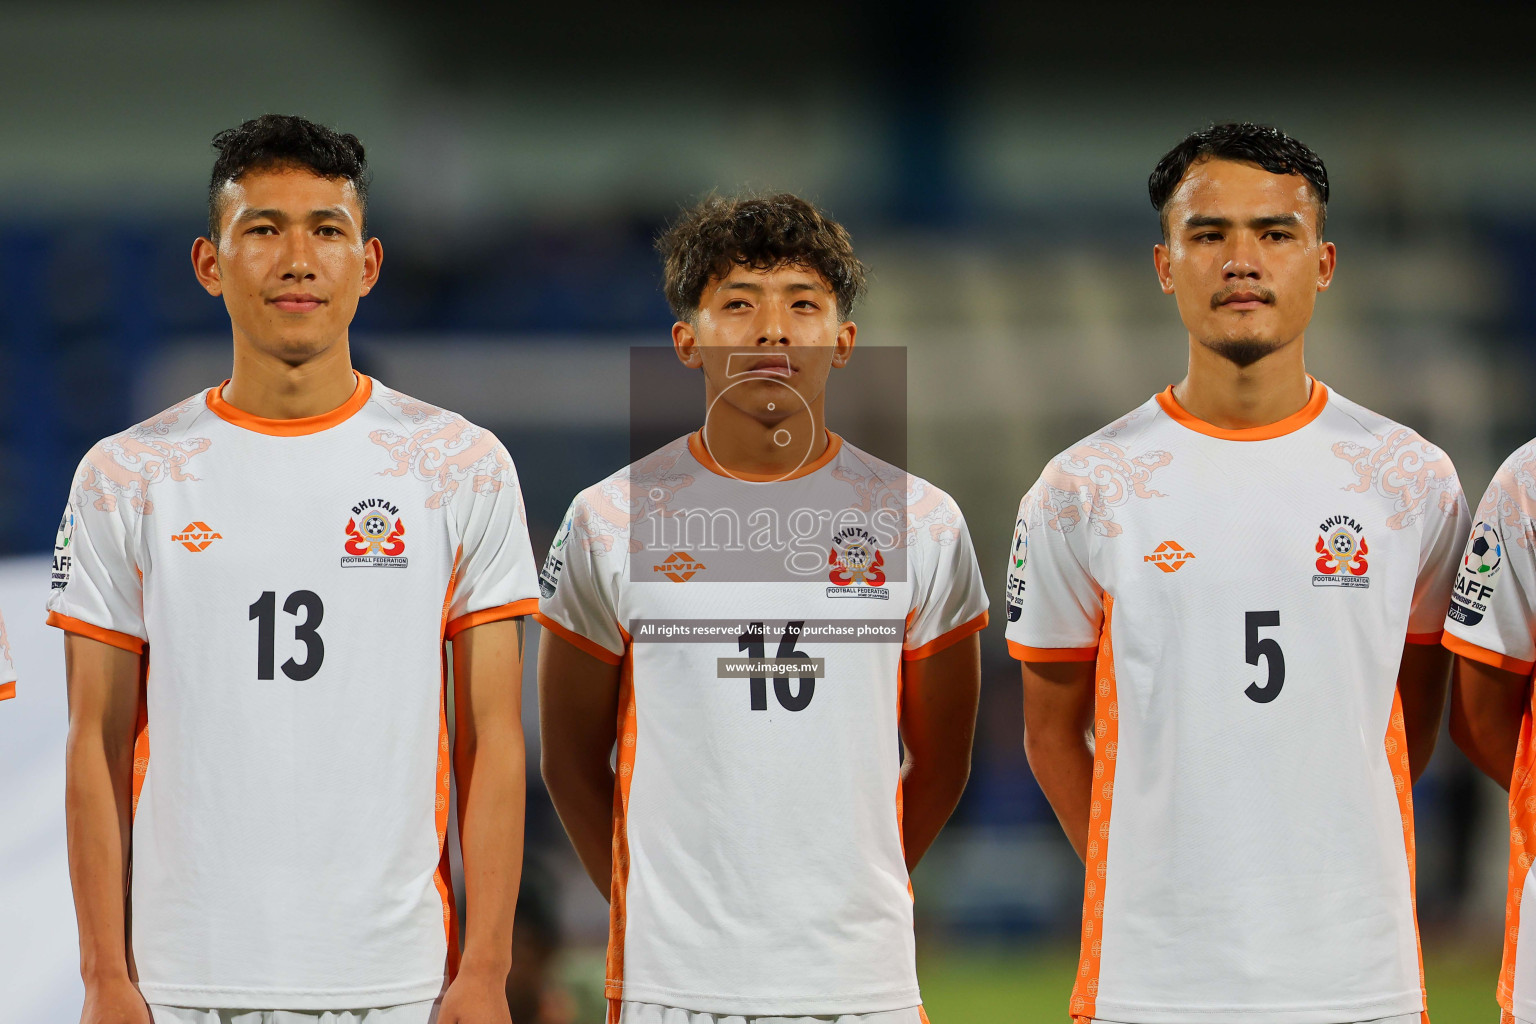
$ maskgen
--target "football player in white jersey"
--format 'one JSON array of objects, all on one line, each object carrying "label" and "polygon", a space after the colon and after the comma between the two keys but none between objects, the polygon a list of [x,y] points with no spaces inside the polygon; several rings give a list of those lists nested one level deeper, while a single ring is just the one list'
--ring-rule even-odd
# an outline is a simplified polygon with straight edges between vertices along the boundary
[{"label": "football player in white jersey", "polygon": [[539,682],[544,776],[557,809],[589,874],[612,903],[607,982],[610,1024],[735,1024],[760,1018],[902,1024],[921,1022],[908,875],[954,809],[967,779],[979,687],[979,640],[988,607],[964,520],[952,500],[932,485],[855,448],[828,429],[825,383],[853,357],[856,328],[848,317],[864,278],[845,229],[796,196],[711,199],[684,214],[661,241],[676,358],[704,376],[702,426],[579,494],[541,572]]},{"label": "football player in white jersey", "polygon": [[1536,911],[1526,905],[1527,897],[1536,898],[1536,887],[1529,884],[1536,851],[1536,710],[1532,704],[1531,676],[1536,667],[1536,490],[1536,442],[1530,442],[1508,456],[1484,494],[1457,573],[1443,643],[1456,654],[1450,716],[1451,736],[1475,764],[1509,792],[1508,811],[1510,845],[1503,957],[1496,997],[1506,1016],[1525,1024],[1536,1022],[1536,941],[1532,932]]},{"label": "football player in white jersey", "polygon": [[1336,252],[1323,236],[1328,184],[1323,162],[1307,147],[1273,128],[1226,123],[1190,135],[1160,161],[1148,184],[1164,235],[1153,256],[1162,291],[1174,296],[1190,339],[1187,377],[1052,460],[1020,505],[1009,575],[1007,640],[1022,665],[1027,752],[1032,769],[1086,867],[1080,963],[1069,1011],[1078,1019],[1142,1024],[1330,1024],[1417,1021],[1425,1006],[1414,906],[1411,783],[1429,760],[1443,707],[1449,660],[1438,642],[1468,515],[1455,472],[1447,456],[1413,432],[1342,397],[1304,370],[1304,337],[1317,297],[1333,280]]},{"label": "football player in white jersey", "polygon": [[[233,327],[232,378],[93,448],[80,464],[59,533],[48,621],[65,630],[70,719],[67,764],[68,841],[86,990],[82,1024],[367,1022],[371,1024],[507,1024],[506,979],[520,869],[525,784],[519,689],[525,618],[536,606],[536,578],[514,466],[496,437],[453,414],[393,391],[351,369],[347,332],[359,301],[378,281],[382,248],[366,231],[366,165],[359,140],[293,116],[266,115],[216,136],[208,234],[191,251],[198,282],[225,302]],[[457,777],[468,916],[461,958],[445,842],[451,772]],[[455,743],[449,744],[445,640],[453,640]]]},{"label": "football player in white jersey", "polygon": [[16,694],[16,684],[17,678],[3,616],[0,616],[0,700],[14,698]]}]

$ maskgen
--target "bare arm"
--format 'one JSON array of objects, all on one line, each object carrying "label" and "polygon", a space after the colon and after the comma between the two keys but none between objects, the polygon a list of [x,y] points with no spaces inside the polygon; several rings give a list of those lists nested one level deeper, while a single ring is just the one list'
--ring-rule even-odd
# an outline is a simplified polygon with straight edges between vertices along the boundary
[{"label": "bare arm", "polygon": [[504,985],[511,966],[512,932],[522,864],[526,789],[525,741],[521,719],[521,678],[527,619],[519,617],[485,623],[460,631],[453,640],[456,733],[453,752],[465,873],[466,915],[464,950],[458,975],[443,999],[439,1019],[445,1024],[509,1021]]},{"label": "bare arm", "polygon": [[973,634],[925,658],[904,662],[900,714],[901,736],[905,752],[902,774],[903,815],[902,822],[903,847],[909,872],[918,864],[956,807],[969,777],[980,687],[980,634]]},{"label": "bare arm", "polygon": [[1086,859],[1093,778],[1094,753],[1088,741],[1093,729],[1095,664],[1092,660],[1067,662],[1022,662],[1025,731],[1024,744],[1031,770],[1079,857]]},{"label": "bare arm", "polygon": [[548,629],[541,638],[538,671],[541,742],[541,772],[555,808],[588,875],[606,899],[611,895],[614,790],[615,778],[610,759],[617,738],[620,667],[597,659]]},{"label": "bare arm", "polygon": [[128,866],[131,843],[131,808],[135,731],[140,700],[141,655],[85,637],[65,634],[65,652],[69,710],[69,726],[66,751],[66,826],[71,881],[77,917],[85,997],[81,1024],[150,1024],[150,1014],[133,981],[128,948],[127,921]]},{"label": "bare arm", "polygon": [[1439,644],[1409,644],[1405,646],[1398,678],[1398,686],[1404,717],[1411,778],[1416,783],[1430,761],[1438,736],[1446,698],[1452,654]]},{"label": "bare arm", "polygon": [[1453,741],[1477,767],[1505,789],[1510,787],[1525,708],[1530,697],[1531,677],[1457,656],[1454,665],[1450,718],[1450,730]]}]

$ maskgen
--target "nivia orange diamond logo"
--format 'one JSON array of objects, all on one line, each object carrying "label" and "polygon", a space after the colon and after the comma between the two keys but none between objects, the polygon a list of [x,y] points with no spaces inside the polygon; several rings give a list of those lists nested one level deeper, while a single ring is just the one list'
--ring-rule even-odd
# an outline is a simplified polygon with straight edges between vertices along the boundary
[{"label": "nivia orange diamond logo", "polygon": [[1144,562],[1149,562],[1165,573],[1175,573],[1188,562],[1196,557],[1193,553],[1186,550],[1175,541],[1164,541],[1157,546],[1152,553],[1144,556]]},{"label": "nivia orange diamond logo", "polygon": [[222,535],[214,531],[206,523],[199,521],[193,521],[185,526],[183,530],[172,534],[172,543],[179,543],[191,552],[200,552],[208,548],[215,540],[222,539]]},{"label": "nivia orange diamond logo", "polygon": [[707,567],[696,560],[686,552],[678,551],[671,554],[662,562],[653,567],[654,571],[662,573],[669,579],[675,582],[682,583],[688,581],[698,572],[703,570]]}]

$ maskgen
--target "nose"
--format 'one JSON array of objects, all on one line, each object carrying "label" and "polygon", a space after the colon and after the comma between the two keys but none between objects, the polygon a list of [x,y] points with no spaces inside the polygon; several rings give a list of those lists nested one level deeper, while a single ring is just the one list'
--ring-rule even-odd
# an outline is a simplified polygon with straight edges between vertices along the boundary
[{"label": "nose", "polygon": [[1229,281],[1249,279],[1257,281],[1262,275],[1256,241],[1240,235],[1232,241],[1232,247],[1222,269],[1224,279]]},{"label": "nose", "polygon": [[300,230],[285,232],[285,242],[281,256],[282,280],[286,282],[299,282],[315,280],[314,253],[308,232]]},{"label": "nose", "polygon": [[787,311],[781,302],[769,301],[761,305],[756,344],[760,346],[777,345],[785,345],[789,343],[786,326],[787,322]]}]

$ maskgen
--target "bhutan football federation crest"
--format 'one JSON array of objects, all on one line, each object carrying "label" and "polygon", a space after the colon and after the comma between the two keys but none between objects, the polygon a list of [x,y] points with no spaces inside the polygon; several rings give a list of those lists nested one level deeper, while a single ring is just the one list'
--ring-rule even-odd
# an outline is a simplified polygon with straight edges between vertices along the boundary
[{"label": "bhutan football federation crest", "polygon": [[834,533],[829,554],[829,579],[835,585],[826,589],[826,596],[830,598],[865,598],[888,600],[890,595],[889,588],[882,586],[886,581],[883,556],[872,533],[858,527],[847,527]]},{"label": "bhutan football federation crest", "polygon": [[1362,526],[1349,515],[1330,516],[1319,525],[1319,532],[1315,545],[1315,573],[1311,579],[1315,587],[1331,586],[1354,588],[1367,588],[1369,584],[1367,555],[1369,551]]},{"label": "bhutan football federation crest", "polygon": [[407,567],[409,558],[404,557],[406,546],[404,536],[406,531],[397,506],[384,499],[368,498],[353,505],[345,530],[344,553],[340,563],[342,567]]},{"label": "bhutan football federation crest", "polygon": [[1494,580],[1502,565],[1503,546],[1501,536],[1494,524],[1479,520],[1472,529],[1455,581],[1448,617],[1469,627],[1478,624],[1487,614],[1494,591]]}]

